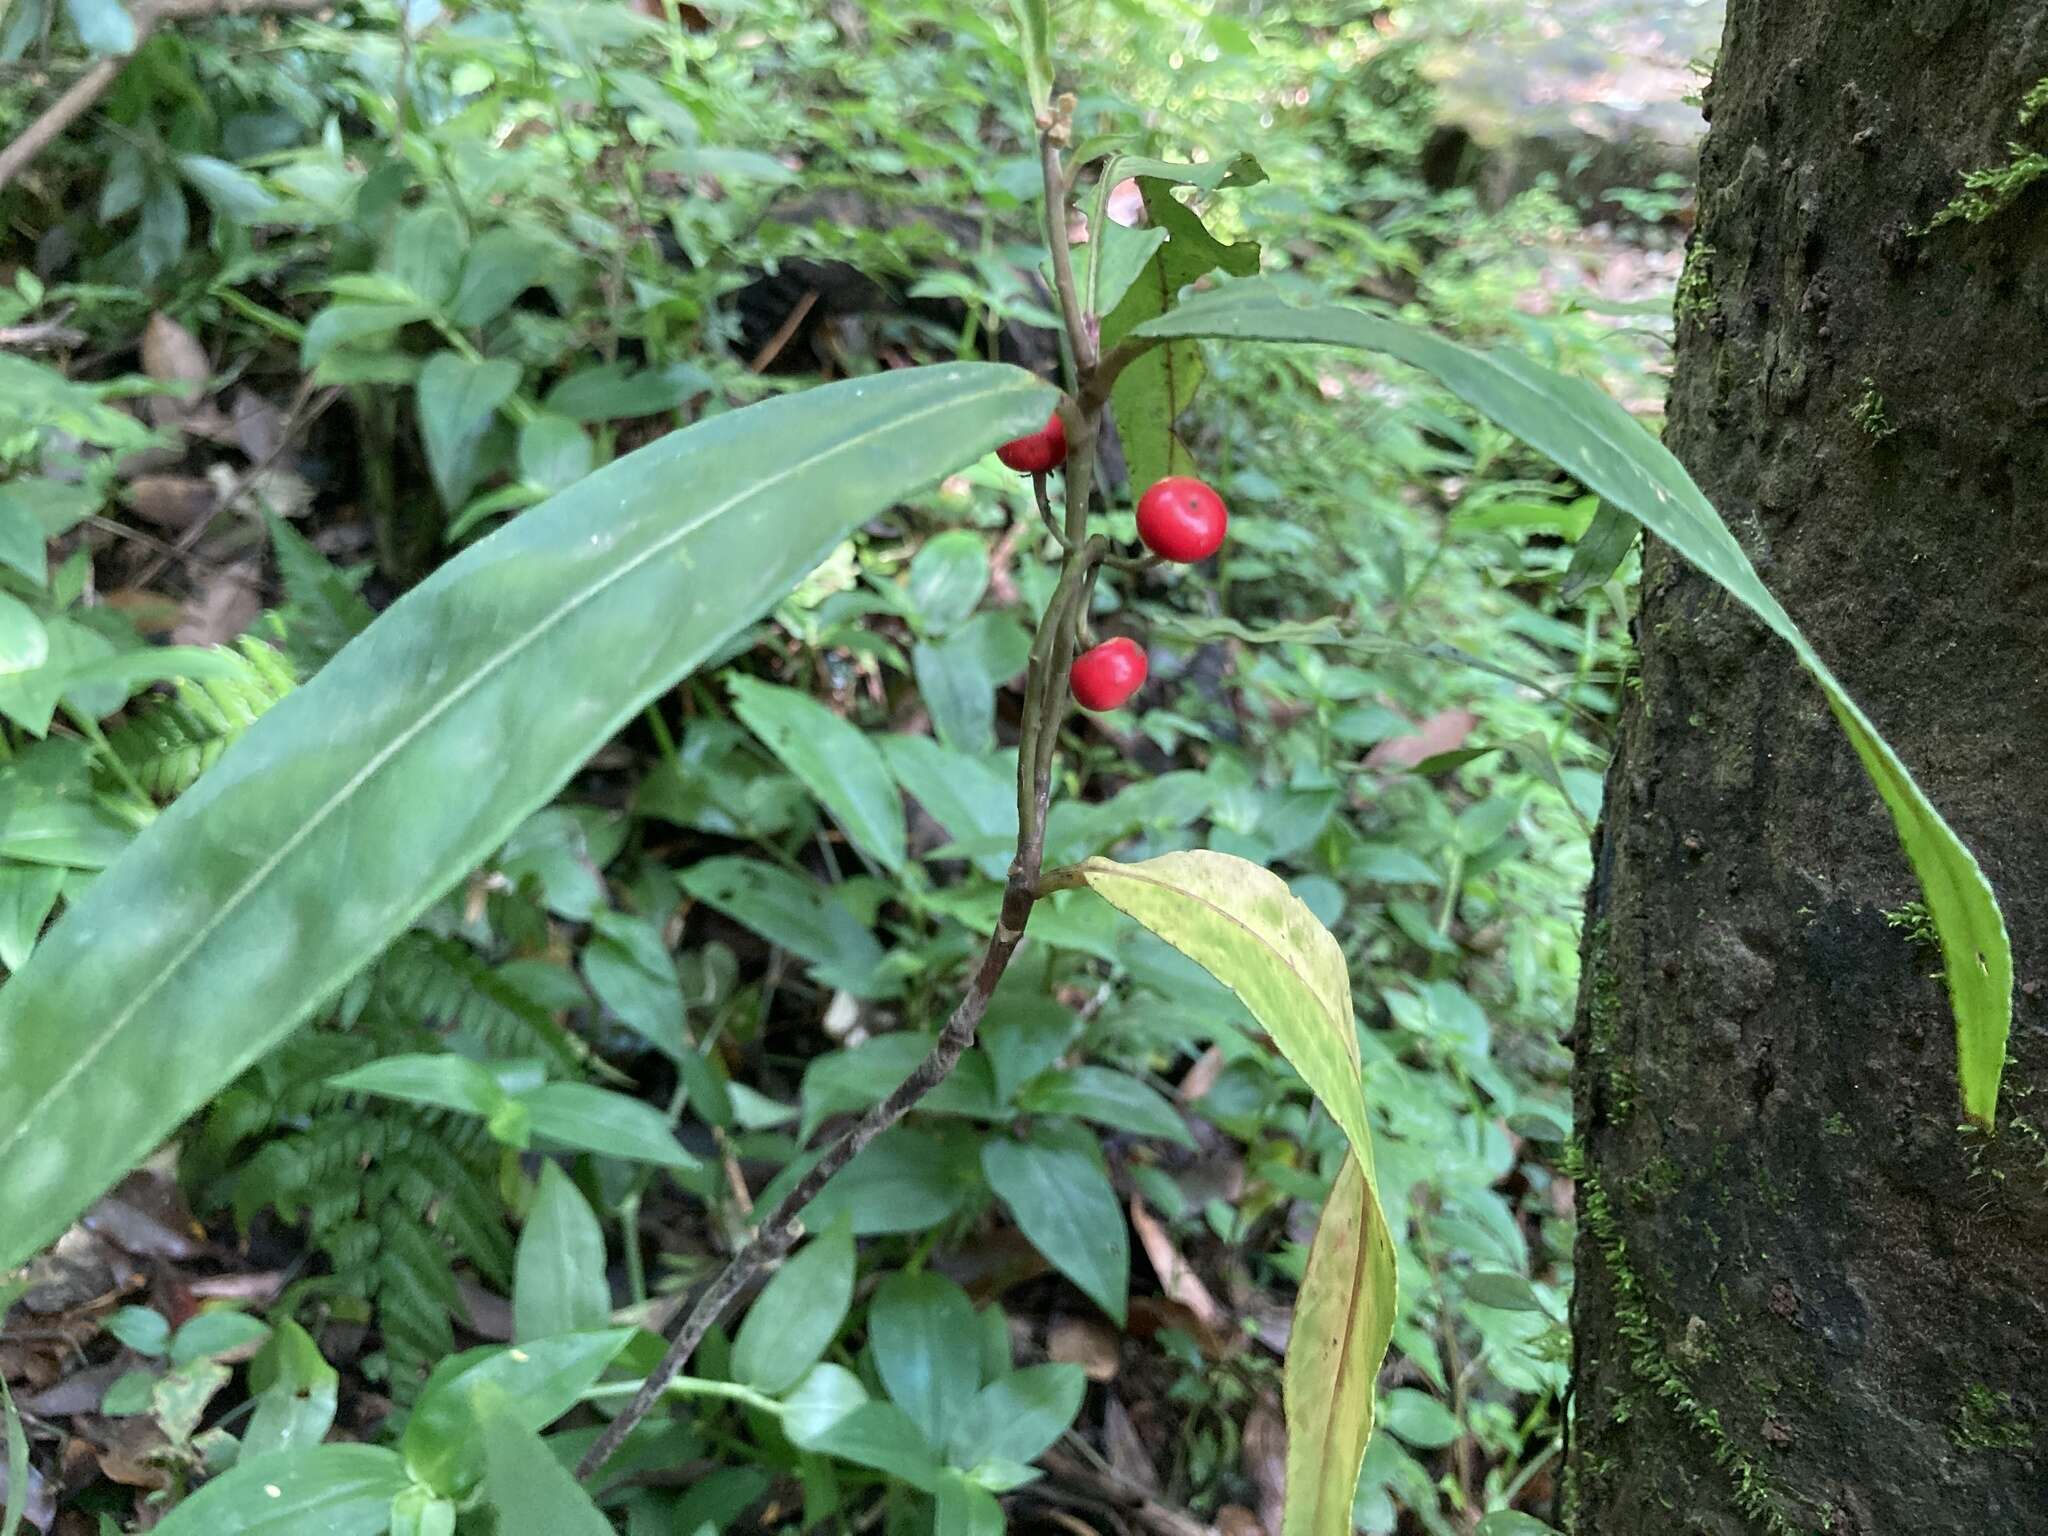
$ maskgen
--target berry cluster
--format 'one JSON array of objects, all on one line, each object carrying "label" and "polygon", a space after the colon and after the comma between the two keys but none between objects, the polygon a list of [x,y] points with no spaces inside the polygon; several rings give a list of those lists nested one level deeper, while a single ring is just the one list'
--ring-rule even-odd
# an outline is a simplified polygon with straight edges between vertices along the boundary
[{"label": "berry cluster", "polygon": [[[1188,565],[1206,560],[1221,548],[1228,528],[1227,508],[1215,489],[1196,477],[1176,475],[1157,480],[1139,498],[1136,511],[1138,537],[1157,559]],[[1144,649],[1128,637],[1116,637],[1087,649],[1073,661],[1069,674],[1070,691],[1078,704],[1088,711],[1107,712],[1121,707],[1144,685],[1149,667]],[[1005,443],[996,452],[1003,465],[1022,473],[1043,476],[1066,461],[1068,446],[1064,424],[1056,410],[1041,431]]]}]

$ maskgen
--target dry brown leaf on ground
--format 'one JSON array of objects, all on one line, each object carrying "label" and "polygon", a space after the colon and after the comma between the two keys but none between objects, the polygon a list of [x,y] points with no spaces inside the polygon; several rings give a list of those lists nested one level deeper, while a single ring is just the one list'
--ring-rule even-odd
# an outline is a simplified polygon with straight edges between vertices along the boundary
[{"label": "dry brown leaf on ground", "polygon": [[1089,1379],[1096,1382],[1108,1382],[1116,1377],[1120,1367],[1121,1337],[1113,1328],[1095,1319],[1061,1316],[1052,1322],[1047,1337],[1047,1354],[1053,1362],[1078,1364]]},{"label": "dry brown leaf on ground", "polygon": [[1284,1508],[1287,1435],[1282,1414],[1270,1401],[1262,1400],[1253,1408],[1244,1425],[1240,1460],[1242,1469],[1259,1492],[1258,1514],[1267,1536],[1280,1536]]},{"label": "dry brown leaf on ground", "polygon": [[164,405],[191,404],[199,399],[213,370],[205,349],[193,333],[161,311],[150,315],[141,339],[141,358],[146,376],[161,383],[182,386],[173,393],[159,398]]},{"label": "dry brown leaf on ground", "polygon": [[1106,1397],[1103,1429],[1104,1449],[1112,1469],[1129,1483],[1149,1493],[1156,1493],[1160,1486],[1157,1466],[1122,1399],[1113,1392]]},{"label": "dry brown leaf on ground", "polygon": [[255,561],[243,561],[208,572],[196,593],[188,599],[171,634],[173,644],[220,645],[235,639],[249,629],[260,616],[262,608],[261,569]]},{"label": "dry brown leaf on ground", "polygon": [[1214,1086],[1226,1062],[1223,1051],[1211,1045],[1195,1062],[1184,1075],[1177,1088],[1177,1096],[1183,1104],[1192,1104],[1205,1096]]},{"label": "dry brown leaf on ground", "polygon": [[1228,1315],[1182,1255],[1165,1225],[1146,1208],[1142,1201],[1134,1198],[1130,1208],[1131,1221],[1165,1294],[1185,1307],[1207,1328],[1220,1331],[1228,1326]]},{"label": "dry brown leaf on ground", "polygon": [[206,478],[178,475],[146,475],[130,480],[121,497],[130,510],[143,520],[162,528],[182,530],[210,517],[218,502],[218,493]]},{"label": "dry brown leaf on ground", "polygon": [[1365,762],[1369,768],[1412,768],[1426,759],[1460,749],[1479,721],[1470,710],[1458,708],[1438,712],[1421,721],[1413,734],[1391,738],[1375,745],[1366,755]]}]

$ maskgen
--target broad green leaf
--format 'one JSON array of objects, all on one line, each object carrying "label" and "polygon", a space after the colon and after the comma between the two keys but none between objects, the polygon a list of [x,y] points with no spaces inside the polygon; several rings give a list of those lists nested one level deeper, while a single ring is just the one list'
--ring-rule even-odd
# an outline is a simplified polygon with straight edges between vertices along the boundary
[{"label": "broad green leaf", "polygon": [[451,208],[432,203],[400,214],[392,238],[390,275],[403,290],[431,308],[439,309],[453,297],[464,256],[464,238],[461,225]]},{"label": "broad green leaf", "polygon": [[1756,572],[1747,554],[1678,460],[1615,401],[1585,380],[1561,375],[1514,352],[1469,350],[1425,330],[1340,305],[1294,308],[1267,284],[1249,284],[1204,295],[1135,329],[1144,335],[1332,344],[1386,353],[1435,377],[1445,388],[1500,427],[1549,457],[1605,502],[1630,514],[1743,603],[1789,646],[1817,681],[1892,817],[1906,855],[1920,881],[1940,942],[1957,1027],[1958,1071],[1965,1115],[1987,1129],[1993,1124],[2012,1012],[2013,960],[2002,913],[1978,862],[1934,808],[1897,755],[1842,687]]},{"label": "broad green leaf", "polygon": [[60,798],[36,785],[8,786],[0,798],[0,857],[40,865],[99,870],[114,861],[129,846],[134,830],[105,812],[96,802]]},{"label": "broad green leaf", "polygon": [[82,43],[95,54],[124,55],[133,52],[137,45],[137,30],[134,20],[120,0],[65,0],[66,11]]},{"label": "broad green leaf", "polygon": [[980,1328],[969,1296],[949,1278],[928,1272],[892,1274],[879,1286],[868,1312],[868,1336],[877,1370],[890,1398],[911,1417],[931,1445],[942,1445],[975,1398],[979,1383]]},{"label": "broad green leaf", "polygon": [[47,578],[46,541],[47,535],[27,496],[19,494],[0,493],[0,564],[19,572],[39,587],[44,585]]},{"label": "broad green leaf", "polygon": [[274,1452],[245,1459],[189,1496],[153,1529],[162,1536],[307,1536],[375,1536],[386,1529],[392,1500],[410,1484],[403,1461],[396,1452],[374,1445],[337,1443]]},{"label": "broad green leaf", "polygon": [[542,1163],[538,1189],[517,1244],[513,1296],[514,1339],[520,1342],[604,1327],[611,1317],[604,1238],[598,1220],[576,1185],[553,1160]]},{"label": "broad green leaf", "polygon": [[1466,1298],[1473,1303],[1504,1310],[1543,1313],[1547,1310],[1529,1281],[1521,1275],[1509,1271],[1477,1270],[1463,1276],[1461,1282]]},{"label": "broad green leaf", "polygon": [[156,1357],[165,1355],[169,1349],[170,1330],[168,1322],[162,1314],[146,1307],[130,1305],[120,1308],[110,1316],[105,1325],[107,1331],[130,1349],[147,1356]]},{"label": "broad green leaf", "polygon": [[322,1357],[314,1340],[297,1323],[287,1320],[279,1325],[271,1340],[251,1364],[249,1380],[256,1393],[255,1408],[242,1439],[242,1456],[253,1456],[320,1445],[332,1425],[337,1409],[339,1373]]},{"label": "broad green leaf", "polygon": [[1068,1114],[1140,1135],[1160,1138],[1191,1147],[1194,1141],[1181,1116],[1161,1094],[1130,1074],[1099,1066],[1085,1065],[1044,1075],[1025,1086],[1018,1096],[1017,1107],[1029,1113]]},{"label": "broad green leaf", "polygon": [[10,594],[0,592],[0,674],[27,672],[42,666],[49,656],[48,631],[33,610]]},{"label": "broad green leaf", "polygon": [[425,305],[414,303],[353,303],[341,302],[326,307],[308,323],[300,346],[301,364],[311,368],[337,347],[349,342],[387,335],[425,317],[429,312]]},{"label": "broad green leaf", "polygon": [[215,1358],[248,1349],[268,1339],[271,1329],[257,1317],[228,1308],[212,1308],[195,1315],[178,1329],[171,1343],[169,1357],[173,1365],[183,1365],[199,1359]]},{"label": "broad green leaf", "polygon": [[919,642],[913,649],[913,666],[919,689],[940,741],[955,751],[986,758],[995,751],[995,695],[997,688],[1021,672],[1028,663],[1029,637],[1010,614],[983,611],[940,640]]},{"label": "broad green leaf", "polygon": [[[802,1085],[804,1112],[798,1137],[805,1140],[832,1114],[865,1109],[883,1100],[906,1080],[937,1044],[937,1036],[915,1031],[899,1031],[873,1037],[855,1047],[816,1056],[806,1067]],[[986,1056],[972,1048],[963,1055],[952,1072],[919,1100],[919,1111],[994,1119],[1004,1117],[993,1092],[993,1078]]]},{"label": "broad green leaf", "polygon": [[27,1513],[35,1473],[30,1458],[27,1440],[20,1417],[4,1379],[0,1379],[0,1419],[5,1421],[5,1461],[0,1467],[5,1473],[5,1508],[0,1510],[0,1536],[16,1536]]},{"label": "broad green leaf", "polygon": [[[923,736],[887,735],[877,739],[884,758],[899,783],[956,842],[990,839],[1014,845],[1017,828],[1017,805],[1014,779],[998,758],[968,755]],[[990,878],[1002,879],[1009,860],[1008,851],[977,856],[975,864]]]},{"label": "broad green leaf", "polygon": [[599,743],[776,601],[866,517],[1044,420],[1052,391],[1025,372],[999,364],[896,370],[773,400],[674,433],[610,465],[464,551],[395,603],[320,672],[265,713],[70,908],[0,993],[0,1269],[34,1253],[212,1094],[282,1038],[556,792]]},{"label": "broad green leaf", "polygon": [[878,1470],[925,1492],[934,1491],[941,1477],[941,1467],[915,1424],[895,1404],[872,1400],[862,1403],[811,1437],[811,1448]]},{"label": "broad green leaf", "polygon": [[1371,1148],[1346,959],[1333,938],[1275,874],[1231,855],[1196,849],[1125,866],[1097,857],[1051,877],[1061,885],[1084,884],[1209,972],[1240,999],[1348,1135],[1359,1156],[1370,1166]]},{"label": "broad green leaf", "polygon": [[805,692],[738,675],[731,682],[735,713],[832,815],[856,846],[891,872],[900,871],[906,855],[906,831],[901,796],[873,739]]},{"label": "broad green leaf", "polygon": [[554,1081],[515,1095],[515,1102],[526,1110],[532,1135],[566,1147],[688,1171],[702,1165],[678,1143],[666,1117],[654,1106],[632,1097],[584,1083]]},{"label": "broad green leaf", "polygon": [[479,455],[483,439],[499,407],[517,391],[521,371],[516,363],[503,359],[473,362],[451,351],[443,351],[426,360],[415,386],[422,441],[434,483],[445,508],[452,513],[462,508],[479,476]]},{"label": "broad green leaf", "polygon": [[407,1421],[400,1446],[406,1466],[415,1479],[450,1497],[468,1492],[482,1471],[483,1459],[479,1440],[482,1421],[501,1408],[510,1409],[526,1428],[537,1431],[563,1415],[600,1376],[634,1335],[631,1329],[621,1328],[549,1338],[507,1348],[487,1347],[445,1358],[431,1375]]},{"label": "broad green leaf", "polygon": [[1130,1246],[1124,1216],[1091,1135],[1071,1122],[1034,1125],[1027,1139],[993,1136],[983,1147],[982,1162],[987,1181],[1023,1232],[1044,1257],[1121,1326],[1126,1316]]},{"label": "broad green leaf", "polygon": [[1168,236],[1166,230],[1156,227],[1132,228],[1104,218],[1101,229],[1092,232],[1088,247],[1085,281],[1089,313],[1106,314],[1115,310]]},{"label": "broad green leaf", "polygon": [[[0,964],[10,971],[18,970],[32,949],[67,879],[62,866],[11,864],[0,865]],[[115,852],[125,842],[115,844]]]},{"label": "broad green leaf", "polygon": [[1495,1511],[1482,1518],[1475,1530],[1475,1536],[1559,1536],[1554,1528],[1531,1516],[1517,1511]]},{"label": "broad green leaf", "polygon": [[590,472],[594,462],[593,444],[583,429],[568,418],[550,413],[541,413],[521,427],[518,446],[518,461],[521,476],[549,495],[565,489]]},{"label": "broad green leaf", "polygon": [[1576,542],[1567,571],[1558,589],[1558,600],[1565,604],[1575,603],[1586,591],[1601,585],[1614,576],[1636,541],[1639,524],[1610,504],[1602,502],[1586,532]]},{"label": "broad green leaf", "polygon": [[554,251],[535,235],[500,226],[486,231],[472,244],[463,260],[459,282],[448,304],[448,318],[459,327],[481,327],[501,314],[518,296],[541,281]]},{"label": "broad green leaf", "polygon": [[1005,1525],[1002,1507],[993,1494],[958,1475],[947,1475],[940,1479],[936,1491],[935,1536],[1003,1536]]},{"label": "broad green leaf", "polygon": [[[1114,386],[1111,399],[1132,485],[1140,489],[1169,474],[1195,473],[1198,467],[1174,432],[1175,423],[1192,402],[1208,368],[1198,344],[1175,341],[1152,350],[1126,367]],[[1215,270],[1244,278],[1258,272],[1260,247],[1250,241],[1226,245],[1212,238],[1193,211],[1174,197],[1165,181],[1142,176],[1139,183],[1153,226],[1166,230],[1169,240],[1152,255],[1115,309],[1102,318],[1101,341],[1106,350],[1148,321],[1172,311],[1182,288]]]},{"label": "broad green leaf", "polygon": [[240,224],[256,224],[277,211],[281,200],[255,176],[228,161],[205,155],[187,154],[175,157],[178,169],[220,215]]},{"label": "broad green leaf", "polygon": [[488,1069],[466,1057],[444,1052],[408,1054],[385,1057],[329,1079],[330,1086],[346,1091],[366,1093],[486,1117],[495,1113],[507,1095]]},{"label": "broad green leaf", "polygon": [[1242,152],[1226,160],[1214,160],[1197,163],[1174,162],[1137,156],[1118,156],[1112,166],[1112,174],[1119,179],[1136,178],[1210,190],[1258,184],[1267,180],[1267,174],[1256,158],[1248,152]]},{"label": "broad green leaf", "polygon": [[616,1536],[611,1523],[534,1430],[509,1413],[497,1411],[484,1417],[482,1433],[485,1462],[484,1497],[497,1513],[496,1530],[500,1536]]},{"label": "broad green leaf", "polygon": [[598,937],[585,946],[582,956],[583,975],[600,1002],[633,1030],[666,1055],[678,1060],[690,1050],[685,1037],[685,1008],[674,961],[651,926],[644,921],[608,912],[597,914]]},{"label": "broad green leaf", "polygon": [[772,155],[743,149],[704,147],[691,147],[664,151],[651,158],[650,167],[684,176],[714,176],[729,182],[752,181],[791,186],[800,180],[798,174]]},{"label": "broad green leaf", "polygon": [[954,1465],[968,1469],[991,1459],[1027,1464],[1041,1454],[1074,1422],[1087,1386],[1082,1367],[1072,1364],[1041,1364],[1010,1373],[985,1386],[951,1428],[948,1454]]},{"label": "broad green leaf", "polygon": [[702,860],[676,876],[683,890],[770,941],[806,960],[820,981],[864,998],[892,995],[897,985],[879,975],[886,955],[872,933],[823,887],[807,879],[759,861],[733,857]]},{"label": "broad green leaf", "polygon": [[454,1536],[458,1510],[452,1502],[438,1497],[429,1489],[416,1485],[407,1489],[394,1500],[390,1517],[389,1536]]},{"label": "broad green leaf", "polygon": [[856,1266],[851,1228],[842,1222],[807,1244],[777,1271],[750,1307],[733,1345],[731,1369],[735,1379],[764,1393],[778,1394],[792,1387],[816,1365],[837,1334],[851,1303]]},{"label": "broad green leaf", "polygon": [[825,1363],[815,1366],[783,1400],[783,1430],[794,1445],[803,1450],[817,1449],[817,1439],[858,1407],[870,1400],[858,1377],[840,1365]]},{"label": "broad green leaf", "polygon": [[931,634],[941,635],[960,625],[974,612],[989,584],[990,571],[987,547],[981,535],[965,528],[940,533],[925,543],[911,562],[905,596],[920,624]]},{"label": "broad green leaf", "polygon": [[636,371],[627,363],[599,364],[568,375],[551,389],[542,402],[548,411],[582,422],[650,416],[677,409],[684,401],[710,390],[716,382],[700,369],[684,362]]},{"label": "broad green leaf", "polygon": [[982,1185],[975,1135],[900,1124],[883,1133],[836,1175],[800,1215],[812,1230],[844,1215],[857,1236],[926,1231],[953,1215]]},{"label": "broad green leaf", "polygon": [[1382,1422],[1388,1432],[1411,1446],[1421,1449],[1439,1449],[1459,1439],[1461,1429],[1457,1418],[1447,1406],[1427,1393],[1411,1388],[1397,1388],[1386,1395]]},{"label": "broad green leaf", "polygon": [[1284,1406],[1287,1429],[1286,1493],[1281,1536],[1349,1536],[1354,1496],[1373,1425],[1376,1380],[1397,1317],[1394,1243],[1367,1174],[1355,1151],[1347,1155],[1320,1218],[1297,1297],[1284,1368]]}]

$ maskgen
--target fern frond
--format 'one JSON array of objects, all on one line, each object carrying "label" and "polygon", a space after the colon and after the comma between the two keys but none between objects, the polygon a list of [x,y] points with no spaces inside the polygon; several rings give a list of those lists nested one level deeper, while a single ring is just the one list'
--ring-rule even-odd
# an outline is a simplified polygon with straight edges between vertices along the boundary
[{"label": "fern frond", "polygon": [[552,1014],[514,986],[481,957],[458,941],[414,930],[398,939],[377,963],[372,996],[393,1013],[438,1031],[468,1034],[500,1057],[541,1055],[554,1070],[577,1075],[591,1059],[590,1047],[556,1021]]},{"label": "fern frond", "polygon": [[174,693],[139,705],[107,732],[110,747],[130,773],[153,796],[166,802],[186,790],[254,720],[292,689],[296,681],[284,656],[262,641],[246,637],[236,647],[245,665],[232,676],[178,680]]}]

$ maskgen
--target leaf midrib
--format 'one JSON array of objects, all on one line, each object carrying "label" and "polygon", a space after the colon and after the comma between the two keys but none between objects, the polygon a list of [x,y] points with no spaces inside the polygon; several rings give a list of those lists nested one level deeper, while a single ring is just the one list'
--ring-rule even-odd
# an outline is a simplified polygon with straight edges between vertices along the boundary
[{"label": "leaf midrib", "polygon": [[925,409],[895,416],[877,427],[844,439],[755,483],[650,545],[645,551],[565,600],[552,614],[443,695],[410,726],[352,776],[218,907],[181,949],[28,1109],[0,1145],[0,1159],[22,1141],[39,1117],[125,1033],[145,1005],[216,934],[259,886],[343,804],[439,719],[580,608],[716,518],[828,458],[930,416],[953,413],[981,399],[1018,387],[1007,381],[999,388],[948,398]]}]

